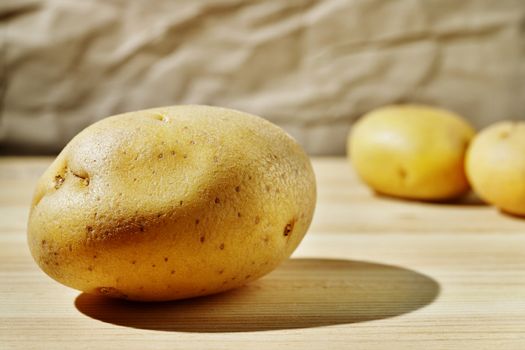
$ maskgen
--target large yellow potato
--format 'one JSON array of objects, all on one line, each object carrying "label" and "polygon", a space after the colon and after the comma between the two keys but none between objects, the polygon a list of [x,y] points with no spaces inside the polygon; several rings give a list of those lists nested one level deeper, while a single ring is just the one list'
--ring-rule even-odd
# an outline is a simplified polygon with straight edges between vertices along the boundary
[{"label": "large yellow potato", "polygon": [[525,215],[525,122],[515,122],[505,121],[493,125],[481,131],[474,139],[467,153],[466,167],[469,180],[476,193],[484,200],[510,213],[518,215]]},{"label": "large yellow potato", "polygon": [[405,198],[423,200],[443,200],[457,197],[468,191],[469,187],[464,170],[464,156],[468,145],[475,132],[471,126],[458,115],[445,110],[419,105],[394,105],[377,109],[365,115],[356,124],[349,135],[347,152],[354,167],[363,181],[379,193]]},{"label": "large yellow potato", "polygon": [[171,300],[215,293],[238,287],[269,272],[290,255],[301,241],[312,219],[316,196],[314,175],[308,158],[300,146],[280,128],[258,117],[232,110],[205,106],[176,106],[133,112],[107,118],[90,126],[75,137],[64,149],[39,180],[32,204],[28,229],[28,241],[33,258],[49,276],[66,285],[86,292],[143,301]]}]

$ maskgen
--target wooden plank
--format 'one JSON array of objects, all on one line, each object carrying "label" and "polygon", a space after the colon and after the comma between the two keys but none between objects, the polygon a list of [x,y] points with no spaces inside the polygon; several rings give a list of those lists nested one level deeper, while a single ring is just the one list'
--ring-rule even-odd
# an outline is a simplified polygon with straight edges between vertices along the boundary
[{"label": "wooden plank", "polygon": [[33,262],[26,245],[25,231],[28,209],[35,181],[51,160],[47,158],[0,158],[0,349],[94,349],[194,348],[233,349],[239,348],[326,349],[525,349],[525,220],[504,215],[474,199],[452,204],[433,204],[401,201],[375,196],[361,184],[345,160],[336,158],[313,159],[318,181],[319,201],[310,232],[292,258],[268,276],[236,291],[206,298],[159,304],[138,304],[89,296],[62,286],[49,278]]}]

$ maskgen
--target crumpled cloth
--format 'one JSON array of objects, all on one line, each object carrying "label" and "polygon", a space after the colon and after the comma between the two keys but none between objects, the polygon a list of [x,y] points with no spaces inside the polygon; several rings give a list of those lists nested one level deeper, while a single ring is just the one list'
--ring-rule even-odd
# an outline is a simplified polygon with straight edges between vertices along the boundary
[{"label": "crumpled cloth", "polygon": [[161,0],[89,0],[77,1],[55,0],[4,0],[0,2],[1,64],[0,148],[55,153],[83,128],[101,118],[122,112],[172,104],[207,104],[234,108],[259,115],[285,128],[312,154],[343,154],[347,135],[352,123],[367,111],[385,104],[407,102],[425,103],[451,109],[470,119],[478,128],[501,119],[525,119],[525,2],[521,0],[358,0],[270,0],[266,1],[222,0],[181,1]]}]

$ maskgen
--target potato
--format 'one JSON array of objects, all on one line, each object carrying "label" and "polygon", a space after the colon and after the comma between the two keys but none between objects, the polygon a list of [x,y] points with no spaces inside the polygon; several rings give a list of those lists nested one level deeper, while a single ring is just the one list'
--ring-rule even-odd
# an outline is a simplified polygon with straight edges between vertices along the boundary
[{"label": "potato", "polygon": [[480,132],[474,139],[467,152],[466,165],[467,175],[474,190],[481,198],[507,212],[518,215],[525,215],[525,122],[517,122],[503,121],[488,127]]},{"label": "potato", "polygon": [[365,115],[356,124],[349,135],[347,149],[350,160],[361,179],[378,193],[417,200],[445,200],[460,196],[468,191],[469,187],[464,170],[464,157],[466,149],[474,133],[473,128],[459,116],[448,111],[421,105],[394,105],[377,109]]},{"label": "potato", "polygon": [[77,135],[64,149],[39,180],[32,204],[28,228],[28,241],[33,258],[47,274],[61,283],[81,291],[134,300],[151,301],[171,300],[211,294],[241,286],[268,273],[291,254],[301,241],[312,219],[316,197],[315,179],[308,157],[297,143],[281,129],[258,117],[232,110],[206,106],[176,106],[132,112],[107,118],[92,125]]}]

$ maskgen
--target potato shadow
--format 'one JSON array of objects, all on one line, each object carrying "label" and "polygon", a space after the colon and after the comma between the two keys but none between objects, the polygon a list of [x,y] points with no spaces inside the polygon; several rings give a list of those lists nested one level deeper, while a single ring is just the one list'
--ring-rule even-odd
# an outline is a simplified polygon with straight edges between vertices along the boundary
[{"label": "potato shadow", "polygon": [[260,280],[235,290],[215,295],[172,302],[144,303],[113,299],[82,293],[75,299],[75,306],[82,313],[97,320],[123,326],[149,330],[191,332],[242,332],[305,328],[362,322],[398,316],[418,309],[432,302],[439,293],[439,284],[431,278],[415,271],[399,267],[368,262],[324,259],[290,259],[269,275]]},{"label": "potato shadow", "polygon": [[389,195],[377,191],[373,191],[373,193],[377,198],[388,201],[403,201],[424,204],[428,205],[447,206],[453,206],[476,207],[485,207],[488,205],[472,191],[462,196],[456,198],[444,200],[426,200],[409,198]]},{"label": "potato shadow", "polygon": [[525,215],[521,215],[509,212],[503,209],[499,208],[498,209],[499,213],[506,217],[510,219],[522,221],[525,220]]}]

